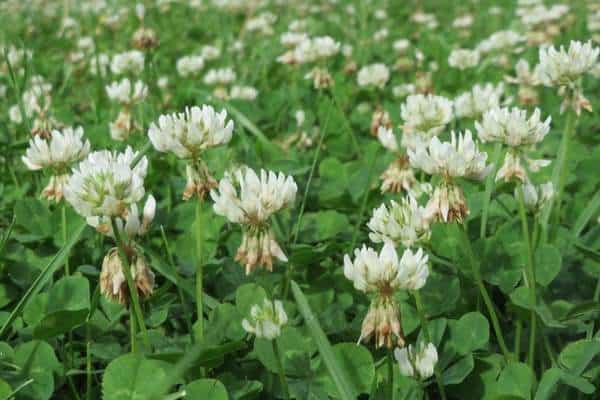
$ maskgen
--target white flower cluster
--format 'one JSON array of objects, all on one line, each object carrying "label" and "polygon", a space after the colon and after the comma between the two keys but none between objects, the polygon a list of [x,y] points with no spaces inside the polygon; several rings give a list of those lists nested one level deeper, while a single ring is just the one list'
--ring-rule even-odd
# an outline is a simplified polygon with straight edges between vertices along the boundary
[{"label": "white flower cluster", "polygon": [[131,50],[123,53],[115,54],[112,59],[110,67],[113,74],[119,75],[124,74],[130,74],[134,75],[139,74],[144,70],[144,53],[138,50]]},{"label": "white flower cluster", "polygon": [[493,52],[510,52],[514,51],[516,46],[525,41],[525,37],[521,34],[517,32],[509,30],[504,30],[502,31],[498,31],[494,33],[489,37],[479,43],[477,49],[480,53],[485,54]]},{"label": "white flower cluster", "polygon": [[367,86],[371,86],[379,88],[383,88],[390,78],[390,74],[389,70],[385,64],[380,63],[376,63],[365,66],[360,69],[357,76],[357,82],[359,86],[363,87]]},{"label": "white flower cluster", "polygon": [[415,377],[419,379],[426,379],[430,377],[434,374],[434,368],[438,361],[438,354],[436,348],[431,342],[416,349],[412,345],[402,348],[397,348],[394,352],[395,358],[399,364],[399,368],[402,375],[411,377]]},{"label": "white flower cluster", "polygon": [[145,99],[147,95],[148,89],[147,85],[143,82],[139,80],[132,84],[132,83],[127,77],[118,82],[113,82],[106,86],[106,91],[110,100],[118,102],[125,106],[130,106]]},{"label": "white flower cluster", "polygon": [[411,290],[418,290],[424,286],[429,275],[428,258],[421,248],[414,252],[410,249],[406,249],[399,260],[393,242],[385,241],[382,249],[379,254],[374,250],[363,245],[362,249],[355,249],[353,262],[348,255],[344,255],[344,276],[353,282],[354,287],[359,291],[377,293],[381,291],[393,291],[398,289]]},{"label": "white flower cluster", "polygon": [[401,107],[401,116],[404,121],[403,130],[407,133],[417,133],[429,138],[440,133],[444,128],[452,119],[453,114],[451,101],[441,96],[416,94],[408,96],[405,103]]},{"label": "white flower cluster", "polygon": [[469,118],[474,119],[478,118],[490,109],[498,107],[501,105],[501,101],[504,91],[504,85],[501,83],[497,85],[489,83],[484,85],[476,84],[470,91],[459,95],[454,101],[454,105],[457,116],[461,118]]},{"label": "white flower cluster", "polygon": [[248,100],[249,101],[255,100],[258,95],[258,90],[254,87],[248,86],[235,85],[231,87],[230,92],[228,97],[232,99]]},{"label": "white flower cluster", "polygon": [[90,142],[83,139],[83,128],[79,127],[74,129],[70,128],[65,128],[61,131],[57,130],[53,130],[49,139],[45,139],[40,136],[36,136],[29,141],[29,146],[22,160],[30,170],[50,169],[52,174],[49,183],[42,191],[42,197],[59,202],[62,200],[65,186],[68,179],[68,169],[75,163],[86,157],[90,150]]},{"label": "white flower cluster", "polygon": [[479,138],[484,142],[495,141],[499,141],[511,147],[528,146],[533,145],[543,140],[550,130],[551,117],[549,115],[542,123],[540,110],[537,107],[528,119],[527,116],[527,111],[517,108],[496,108],[488,110],[484,115],[481,122],[476,122],[475,125]]},{"label": "white flower cluster", "polygon": [[184,78],[191,77],[197,75],[203,68],[205,64],[204,57],[197,55],[190,55],[188,56],[184,56],[178,59],[176,63],[176,69],[179,75]]},{"label": "white flower cluster", "polygon": [[477,50],[465,49],[455,49],[451,51],[448,60],[448,64],[452,67],[463,70],[476,67],[479,64],[480,56],[479,52]]},{"label": "white flower cluster", "polygon": [[[525,205],[528,209],[533,211],[538,210],[551,201],[554,196],[554,187],[551,181],[537,186],[535,185],[528,180],[523,183],[523,187],[524,201]],[[515,198],[519,197],[518,196],[518,191],[515,187]]]},{"label": "white flower cluster", "polygon": [[326,59],[334,56],[340,51],[341,43],[336,41],[329,36],[308,38],[298,43],[296,47],[288,51],[279,57],[278,58],[278,62],[289,64],[303,64]]},{"label": "white flower cluster", "polygon": [[257,338],[273,340],[280,336],[282,327],[287,324],[288,318],[283,306],[282,302],[278,300],[272,301],[265,299],[262,305],[260,304],[256,304],[251,307],[250,314],[250,318],[242,320],[242,326],[245,331],[252,334],[255,334]]},{"label": "white flower cluster", "polygon": [[380,207],[373,210],[373,214],[367,225],[370,231],[369,238],[376,243],[390,241],[397,245],[401,245],[405,247],[411,247],[419,243],[424,242],[429,240],[431,234],[425,208],[419,205],[413,196],[409,195],[401,198],[399,202],[392,200],[389,205],[381,204]]},{"label": "white flower cluster", "polygon": [[600,47],[593,47],[592,42],[583,43],[578,41],[571,41],[567,50],[562,45],[558,50],[553,46],[545,47],[541,47],[539,51],[539,77],[545,85],[552,86],[568,86],[573,84],[584,74],[588,72],[596,65],[600,51]]},{"label": "white flower cluster", "polygon": [[285,262],[287,258],[276,241],[270,229],[269,219],[272,214],[290,205],[294,202],[297,190],[297,186],[292,177],[281,173],[277,174],[270,171],[260,170],[260,177],[251,168],[241,168],[232,173],[227,173],[219,183],[218,190],[211,190],[211,196],[214,202],[213,208],[216,213],[225,217],[231,222],[242,224],[243,234],[242,243],[237,251],[236,259],[245,265],[247,275],[257,267],[263,267],[272,271],[273,257]]},{"label": "white flower cluster", "polygon": [[228,143],[231,139],[234,126],[233,120],[227,121],[227,113],[225,109],[218,113],[210,106],[205,105],[201,106],[186,107],[183,113],[176,113],[160,116],[157,123],[151,123],[148,131],[148,135],[155,149],[161,152],[171,152],[180,158],[188,158],[197,156],[205,149]]},{"label": "white flower cluster", "polygon": [[479,151],[477,144],[473,139],[470,131],[466,130],[464,134],[451,132],[451,142],[441,142],[437,137],[433,137],[427,146],[420,147],[415,150],[408,149],[408,153],[411,165],[415,168],[420,169],[431,175],[440,175],[448,178],[462,177],[481,180],[490,171],[486,165],[487,153]]},{"label": "white flower cluster", "polygon": [[213,85],[224,86],[230,84],[236,80],[236,74],[234,70],[230,67],[223,68],[211,69],[205,74],[203,80],[204,84],[209,85]]},{"label": "white flower cluster", "polygon": [[131,206],[141,200],[145,193],[144,186],[144,181],[147,171],[148,162],[145,156],[141,158],[137,164],[132,165],[138,154],[129,147],[122,153],[104,150],[91,153],[75,168],[64,190],[65,197],[78,213],[85,217],[97,216],[112,217],[123,216]]}]

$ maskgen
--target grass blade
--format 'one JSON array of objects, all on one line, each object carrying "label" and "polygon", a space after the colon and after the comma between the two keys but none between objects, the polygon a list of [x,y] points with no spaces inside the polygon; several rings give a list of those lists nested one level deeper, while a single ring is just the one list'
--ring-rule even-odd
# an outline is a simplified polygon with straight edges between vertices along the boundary
[{"label": "grass blade", "polygon": [[12,311],[0,330],[0,338],[4,336],[14,321],[33,296],[37,294],[46,283],[55,270],[63,264],[72,247],[76,244],[87,225],[86,221],[82,221],[80,225],[75,231],[69,240],[54,256],[37,277],[16,306]]},{"label": "grass blade", "polygon": [[600,191],[597,191],[592,199],[580,214],[577,218],[572,231],[572,238],[575,239],[579,237],[581,233],[592,217],[593,217],[600,207]]},{"label": "grass blade", "polygon": [[356,393],[353,383],[347,377],[336,359],[331,346],[318,321],[311,310],[306,298],[295,281],[291,281],[291,285],[292,291],[299,309],[310,332],[318,347],[325,364],[337,389],[341,399],[346,400],[351,400],[355,398],[352,393]]}]

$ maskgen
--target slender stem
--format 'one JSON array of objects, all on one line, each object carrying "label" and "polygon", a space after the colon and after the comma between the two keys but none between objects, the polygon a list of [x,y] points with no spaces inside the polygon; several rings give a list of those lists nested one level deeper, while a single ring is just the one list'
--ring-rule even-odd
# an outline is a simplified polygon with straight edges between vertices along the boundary
[{"label": "slender stem", "polygon": [[480,228],[480,238],[485,238],[486,234],[488,216],[490,203],[491,203],[491,194],[494,188],[495,178],[499,165],[501,153],[502,144],[498,142],[495,146],[493,156],[493,169],[486,178],[485,186],[484,201],[482,212],[482,216]]},{"label": "slender stem", "polygon": [[[63,244],[66,244],[67,240],[67,227],[66,206],[66,202],[64,201],[62,202],[61,211],[61,220],[62,236]],[[70,275],[69,257],[69,253],[67,252],[65,256],[65,275],[68,276]]]},{"label": "slender stem", "polygon": [[290,399],[289,389],[286,377],[284,371],[281,357],[278,344],[277,339],[273,339],[271,342],[277,365],[280,381],[284,395],[284,399]]},{"label": "slender stem", "polygon": [[[412,292],[415,299],[415,303],[420,320],[423,333],[426,341],[429,343],[431,342],[431,337],[428,326],[428,321],[425,314],[425,310],[421,299],[420,292],[416,290]],[[434,367],[435,378],[441,398],[442,400],[446,400],[446,395],[444,387],[441,378],[441,374],[437,365],[437,363]]]},{"label": "slender stem", "polygon": [[565,125],[559,150],[552,174],[552,183],[557,194],[552,200],[549,206],[544,210],[541,221],[542,231],[541,242],[544,243],[548,241],[548,224],[554,205],[556,205],[556,213],[560,218],[560,209],[566,174],[566,166],[568,158],[570,139],[574,132],[577,120],[574,111],[568,110]]},{"label": "slender stem", "polygon": [[394,399],[393,398],[394,392],[394,374],[393,365],[394,363],[392,350],[389,350],[388,354],[387,355],[388,375],[387,388],[387,394],[386,398],[390,400]]},{"label": "slender stem", "polygon": [[182,305],[184,317],[188,330],[190,337],[191,342],[194,343],[193,326],[191,320],[190,314],[188,308],[183,292],[182,287],[182,279],[176,266],[166,236],[163,226],[161,226],[161,234],[163,242],[167,255],[168,260],[174,275],[177,283],[176,287],[180,301]]},{"label": "slender stem", "polygon": [[91,332],[89,320],[86,324],[86,384],[86,400],[92,400],[92,367],[91,344]]},{"label": "slender stem", "polygon": [[530,334],[529,343],[528,364],[533,370],[535,354],[536,328],[536,314],[535,310],[536,304],[536,287],[534,265],[533,255],[530,238],[524,198],[523,185],[518,184],[517,186],[519,205],[519,212],[522,226],[523,238],[526,248],[526,253],[527,259],[524,272],[526,286],[529,288],[529,298],[531,310],[530,319]]},{"label": "slender stem", "polygon": [[137,353],[138,351],[136,336],[136,323],[134,319],[133,320],[132,315],[130,315],[129,327],[130,329],[130,334],[131,352],[133,353]]},{"label": "slender stem", "polygon": [[522,327],[522,321],[519,317],[516,322],[516,329],[515,336],[514,351],[517,361],[521,360],[520,359],[520,347],[521,343]]},{"label": "slender stem", "polygon": [[[133,313],[131,311],[131,304],[129,308],[130,318],[130,325],[135,323],[133,316],[134,315],[138,325],[142,333],[145,346],[149,346],[149,341],[141,307],[137,290],[131,272],[130,264],[125,250],[125,246],[122,239],[116,222],[116,218],[112,216],[111,221],[114,236],[116,240],[118,248],[118,253],[121,260],[123,270],[127,283],[132,304],[133,304]],[[132,351],[133,347],[134,343],[132,343]]]},{"label": "slender stem", "polygon": [[510,354],[506,345],[505,342],[497,315],[493,304],[483,281],[477,260],[475,258],[468,235],[466,230],[466,226],[461,224],[461,228],[463,245],[466,250],[472,270],[474,278],[490,317],[498,344],[507,362],[510,360]]},{"label": "slender stem", "polygon": [[202,215],[202,203],[201,199],[198,199],[196,205],[195,225],[196,231],[196,261],[197,265],[196,270],[196,305],[198,329],[198,342],[202,344],[204,337],[203,303],[203,227],[201,223]]}]

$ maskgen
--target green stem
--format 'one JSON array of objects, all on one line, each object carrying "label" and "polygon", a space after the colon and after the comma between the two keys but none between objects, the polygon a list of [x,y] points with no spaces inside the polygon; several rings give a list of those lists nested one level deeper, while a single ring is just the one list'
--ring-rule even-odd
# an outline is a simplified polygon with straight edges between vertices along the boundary
[{"label": "green stem", "polygon": [[288,400],[290,399],[289,389],[286,377],[284,371],[281,356],[278,344],[276,339],[271,340],[274,355],[277,363],[278,373],[285,399]]},{"label": "green stem", "polygon": [[[62,202],[61,212],[61,216],[62,234],[63,244],[66,244],[67,240],[67,227],[66,206],[66,202]],[[68,276],[70,275],[69,257],[69,253],[67,253],[65,257],[65,275]]]},{"label": "green stem", "polygon": [[394,371],[393,369],[394,359],[392,350],[390,349],[387,356],[388,374],[387,390],[387,394],[386,398],[392,400],[394,396]]},{"label": "green stem", "polygon": [[517,361],[521,360],[520,359],[520,347],[521,343],[522,327],[522,321],[519,317],[516,322],[516,329],[515,336],[514,351]]},{"label": "green stem", "polygon": [[190,337],[191,342],[194,343],[193,326],[191,320],[190,314],[188,308],[182,289],[183,285],[183,281],[175,264],[171,250],[168,242],[166,236],[163,226],[161,224],[161,234],[164,246],[167,254],[167,258],[172,270],[175,277],[177,283],[176,287],[180,301],[182,305],[184,317],[188,330]]},{"label": "green stem", "polygon": [[130,327],[130,334],[131,352],[133,353],[137,353],[138,351],[136,336],[136,325],[135,321],[130,314],[129,329]]},{"label": "green stem", "polygon": [[[425,339],[429,344],[431,341],[431,337],[428,326],[428,321],[425,314],[425,311],[419,291],[416,290],[412,292],[414,297],[417,310],[420,320]],[[447,399],[441,376],[441,374],[437,365],[437,363],[434,367],[435,378],[441,398],[443,400]]]},{"label": "green stem", "polygon": [[466,250],[472,270],[473,275],[477,286],[483,299],[491,320],[494,331],[500,348],[507,362],[510,360],[510,354],[506,345],[495,309],[482,278],[478,263],[474,255],[470,240],[467,233],[466,226],[461,224],[461,228],[463,245]]},{"label": "green stem", "polygon": [[[143,335],[144,344],[149,347],[149,341],[143,315],[140,304],[138,292],[132,277],[130,264],[125,250],[125,246],[122,239],[116,222],[116,218],[112,216],[111,221],[114,236],[117,243],[119,256],[121,260],[123,270],[127,283],[132,305],[133,303],[133,314],[131,311],[131,306],[129,307],[130,319],[130,325],[135,323],[133,315],[135,315],[135,319]],[[134,343],[132,343],[132,351],[133,349]]]},{"label": "green stem", "polygon": [[486,234],[488,216],[490,203],[491,203],[491,194],[494,188],[495,178],[499,165],[501,153],[502,145],[500,142],[495,145],[493,156],[493,167],[491,171],[486,178],[485,186],[484,201],[482,212],[482,216],[480,228],[480,238],[485,238]]},{"label": "green stem", "polygon": [[91,400],[92,396],[92,366],[91,345],[91,332],[89,320],[86,324],[86,400]]},{"label": "green stem", "polygon": [[554,206],[556,206],[556,214],[560,219],[560,210],[566,175],[566,166],[568,159],[570,140],[574,133],[577,120],[576,120],[574,111],[567,111],[567,116],[559,150],[552,174],[552,184],[557,194],[552,200],[549,206],[545,209],[541,219],[542,233],[541,242],[544,243],[548,241],[548,223]]},{"label": "green stem", "polygon": [[202,343],[204,339],[203,301],[203,251],[202,247],[203,235],[203,226],[201,225],[202,209],[202,201],[198,198],[196,206],[195,224],[196,232],[196,261],[197,265],[196,270],[196,305],[198,329],[198,342]]},{"label": "green stem", "polygon": [[517,184],[519,207],[519,212],[521,221],[524,243],[525,241],[527,259],[524,272],[526,286],[529,288],[529,298],[531,310],[530,319],[530,334],[529,343],[528,364],[533,370],[535,354],[536,328],[536,314],[535,310],[536,304],[536,285],[535,276],[533,255],[530,238],[524,198],[523,185]]}]

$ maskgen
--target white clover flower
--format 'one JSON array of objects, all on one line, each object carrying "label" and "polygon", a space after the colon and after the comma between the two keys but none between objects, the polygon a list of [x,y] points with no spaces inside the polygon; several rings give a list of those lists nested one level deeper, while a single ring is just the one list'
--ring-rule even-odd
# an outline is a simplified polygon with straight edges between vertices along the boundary
[{"label": "white clover flower", "polygon": [[145,99],[147,95],[148,89],[147,85],[143,82],[139,80],[133,84],[127,77],[118,82],[113,82],[106,86],[106,91],[110,100],[118,102],[125,106],[130,106]]},{"label": "white clover flower", "polygon": [[495,141],[499,141],[511,147],[530,146],[540,142],[548,133],[550,129],[551,118],[549,115],[542,123],[540,110],[537,107],[528,119],[527,116],[527,111],[515,107],[511,109],[507,108],[495,108],[491,109],[484,114],[481,123],[476,121],[475,125],[479,137],[483,142]]},{"label": "white clover flower", "polygon": [[451,132],[451,142],[441,142],[437,137],[433,137],[427,146],[422,146],[414,150],[408,149],[408,155],[412,166],[422,170],[431,175],[440,175],[444,177],[462,177],[480,180],[484,178],[489,171],[489,167],[486,166],[487,153],[479,151],[477,144],[473,139],[470,131],[466,130],[464,134]]},{"label": "white clover flower", "polygon": [[510,83],[522,85],[533,86],[537,85],[538,83],[540,71],[539,66],[532,71],[530,65],[528,61],[524,59],[519,59],[515,66],[516,77],[505,76],[505,80]]},{"label": "white clover flower", "polygon": [[461,118],[470,118],[475,119],[479,117],[489,110],[500,106],[502,97],[504,92],[504,85],[501,83],[495,85],[488,83],[484,85],[475,84],[471,90],[458,96],[454,101],[456,115]]},{"label": "white clover flower", "polygon": [[525,37],[521,34],[510,30],[504,30],[502,31],[498,31],[494,33],[489,37],[481,42],[477,47],[477,49],[480,53],[485,54],[493,52],[509,52],[514,51],[516,46],[525,41]]},{"label": "white clover flower", "polygon": [[390,151],[394,153],[398,151],[399,147],[398,142],[391,128],[386,128],[388,127],[382,125],[378,127],[377,133],[377,137],[379,141],[383,146],[385,148]]},{"label": "white clover flower", "polygon": [[278,300],[272,301],[265,299],[262,305],[260,304],[256,304],[251,307],[249,319],[243,319],[242,324],[243,329],[248,333],[255,334],[257,338],[273,340],[280,336],[282,327],[287,324],[288,318],[283,306],[282,302]]},{"label": "white clover flower", "polygon": [[91,57],[89,61],[89,69],[91,74],[95,76],[99,75],[103,77],[107,76],[109,70],[110,62],[110,56],[104,53],[100,53],[95,56]]},{"label": "white clover flower", "polygon": [[200,53],[202,57],[206,60],[210,60],[209,61],[217,59],[221,56],[221,49],[218,47],[210,45],[206,45],[201,48]]},{"label": "white clover flower", "polygon": [[453,28],[461,29],[465,29],[471,27],[474,21],[474,19],[473,15],[469,14],[465,14],[454,19],[452,25]]},{"label": "white clover flower", "polygon": [[280,40],[281,44],[286,47],[294,47],[301,43],[309,38],[307,34],[303,32],[295,32],[285,32],[281,34]]},{"label": "white clover flower", "polygon": [[225,67],[227,68],[210,69],[206,74],[203,79],[204,84],[209,85],[216,85],[223,86],[228,84],[236,80],[236,74],[234,70],[230,67]]},{"label": "white clover flower", "polygon": [[410,83],[406,83],[408,84],[397,85],[392,88],[392,93],[394,97],[401,98],[414,94],[416,92],[416,88],[414,84]]},{"label": "white clover flower", "polygon": [[248,100],[250,101],[255,100],[258,94],[258,90],[251,86],[245,86],[235,85],[232,86],[229,94],[229,98],[234,99]]},{"label": "white clover flower", "polygon": [[452,119],[452,102],[441,96],[416,94],[408,96],[405,103],[401,107],[401,116],[404,121],[404,128],[405,132],[418,132],[424,134],[427,138],[439,134],[443,129]]},{"label": "white clover flower", "polygon": [[477,50],[465,49],[455,49],[451,51],[448,60],[448,64],[452,67],[462,70],[475,67],[479,64],[480,56],[479,52]]},{"label": "white clover flower", "polygon": [[401,198],[399,203],[391,200],[389,207],[384,204],[374,210],[371,218],[367,225],[370,231],[369,238],[376,243],[390,241],[397,245],[402,245],[406,247],[411,247],[418,243],[429,240],[431,233],[429,227],[429,222],[426,218],[425,208],[418,205],[414,197],[409,195]]},{"label": "white clover flower", "polygon": [[114,74],[118,75],[125,74],[134,74],[132,75],[140,74],[144,69],[144,55],[142,51],[136,50],[129,51],[117,54],[114,55],[111,62],[111,70]]},{"label": "white clover flower", "polygon": [[390,74],[389,70],[385,64],[380,63],[376,63],[365,66],[360,69],[357,76],[357,81],[358,85],[362,87],[369,86],[373,86],[379,88],[383,88],[390,78]]},{"label": "white clover flower", "polygon": [[188,56],[184,56],[178,59],[176,64],[176,68],[178,73],[181,77],[185,78],[196,75],[196,74],[203,69],[205,62],[203,57],[198,55],[192,55]]},{"label": "white clover flower", "polygon": [[567,51],[562,45],[558,50],[553,46],[545,47],[541,47],[539,51],[539,77],[545,85],[552,86],[570,86],[584,74],[588,72],[596,65],[600,52],[600,48],[593,46],[591,41],[584,43],[577,41],[571,41]]},{"label": "white clover flower", "polygon": [[126,141],[129,137],[138,127],[130,111],[126,109],[122,109],[119,113],[115,121],[109,123],[109,130],[111,138],[118,141]]},{"label": "white clover flower", "polygon": [[380,42],[387,38],[389,34],[389,30],[385,27],[373,33],[373,40],[376,42]]},{"label": "white clover flower", "polygon": [[410,47],[411,45],[410,41],[407,39],[399,39],[393,42],[393,47],[395,51],[401,54],[405,53]]},{"label": "white clover flower", "polygon": [[294,49],[277,58],[279,62],[295,64],[295,63],[302,64],[323,60],[334,56],[340,51],[341,43],[328,36],[309,38],[300,42]]},{"label": "white clover flower", "polygon": [[97,216],[114,217],[122,216],[131,205],[137,203],[144,195],[144,179],[146,175],[148,163],[146,156],[142,157],[136,165],[131,165],[138,154],[128,146],[124,153],[112,152],[105,150],[91,153],[75,168],[64,190],[65,197],[78,213],[85,217]]},{"label": "white clover flower", "polygon": [[287,258],[275,240],[270,228],[269,219],[272,214],[293,204],[297,190],[297,185],[291,176],[286,176],[281,173],[277,174],[271,171],[260,170],[260,176],[250,168],[241,168],[232,173],[227,173],[219,183],[218,190],[211,190],[210,194],[214,202],[213,208],[216,214],[224,216],[231,222],[241,224],[244,233],[241,245],[236,255],[236,259],[245,265],[247,275],[257,267],[263,267],[272,271],[273,256],[285,262]]},{"label": "white clover flower", "polygon": [[344,275],[353,282],[354,287],[358,290],[375,294],[368,312],[363,321],[359,341],[367,340],[374,335],[376,347],[384,346],[391,348],[396,345],[404,346],[404,339],[399,318],[399,309],[393,293],[398,289],[417,290],[424,286],[429,273],[428,258],[420,248],[415,254],[409,249],[405,250],[400,260],[391,241],[385,241],[383,248],[379,254],[372,249],[365,246],[354,251],[355,258],[353,262],[348,255],[344,255]]},{"label": "white clover flower", "polygon": [[202,153],[207,149],[228,143],[231,139],[234,126],[233,120],[227,121],[227,113],[224,109],[218,114],[212,106],[204,105],[200,107],[186,107],[183,113],[176,113],[160,116],[157,123],[151,123],[148,131],[148,135],[155,149],[161,152],[172,152],[178,157],[184,159],[190,159],[186,168],[187,183],[182,197],[187,200],[196,194],[201,200],[212,188],[216,187],[216,182],[201,157]]},{"label": "white clover flower", "polygon": [[161,152],[171,152],[180,158],[188,158],[196,156],[208,148],[226,144],[231,140],[234,124],[231,120],[227,121],[227,112],[223,109],[219,114],[209,105],[186,107],[183,113],[176,113],[160,116],[157,123],[151,123],[148,131],[148,135],[155,149]]},{"label": "white clover flower", "polygon": [[59,202],[62,200],[65,186],[68,179],[68,170],[72,165],[85,157],[90,152],[90,145],[89,141],[83,139],[83,128],[79,127],[74,129],[70,128],[65,128],[61,131],[57,130],[52,131],[50,139],[45,139],[37,135],[30,140],[28,149],[22,160],[30,170],[50,169],[52,174],[49,183],[42,191],[42,197]]},{"label": "white clover flower", "polygon": [[397,348],[394,352],[395,357],[399,365],[400,371],[403,376],[415,377],[419,379],[427,379],[433,375],[435,366],[438,360],[438,356],[436,348],[432,343],[428,343],[427,345],[421,346],[415,350],[412,345],[402,348]]},{"label": "white clover flower", "polygon": [[[532,183],[527,179],[522,185],[525,205],[529,210],[534,211],[538,210],[551,201],[554,196],[554,188],[552,182],[548,182],[544,184],[537,186]],[[519,189],[515,188],[515,197],[518,197],[518,190]]]},{"label": "white clover flower", "polygon": [[[113,247],[106,255],[103,260],[99,281],[100,291],[108,300],[120,303],[124,306],[128,306],[129,302],[130,294],[126,279],[123,271],[124,267],[116,247]],[[148,266],[148,264],[144,256],[135,246],[130,246],[131,255],[129,261],[133,283],[138,292],[138,296],[143,300],[148,299],[152,294],[155,281],[155,276]]]},{"label": "white clover flower", "polygon": [[[137,236],[141,236],[147,233],[155,215],[156,209],[156,199],[150,194],[147,198],[143,208],[141,219],[137,204],[132,204],[126,212],[124,217],[116,217],[115,220],[118,231],[122,237],[130,244]],[[115,237],[112,225],[111,218],[106,216],[91,216],[86,218],[86,222],[91,226],[104,235],[113,238]]]},{"label": "white clover flower", "polygon": [[421,248],[414,252],[406,248],[400,260],[392,242],[384,241],[384,246],[379,254],[374,250],[363,245],[362,249],[355,249],[354,254],[355,258],[353,262],[348,255],[344,255],[344,276],[353,282],[354,287],[359,291],[377,293],[382,292],[392,292],[399,289],[410,290],[418,290],[424,286],[429,274],[428,263],[428,257]]},{"label": "white clover flower", "polygon": [[411,192],[417,183],[413,171],[410,167],[407,156],[401,156],[393,161],[381,175],[382,183],[380,189],[382,193],[390,192],[391,193],[397,193],[402,191]]}]

